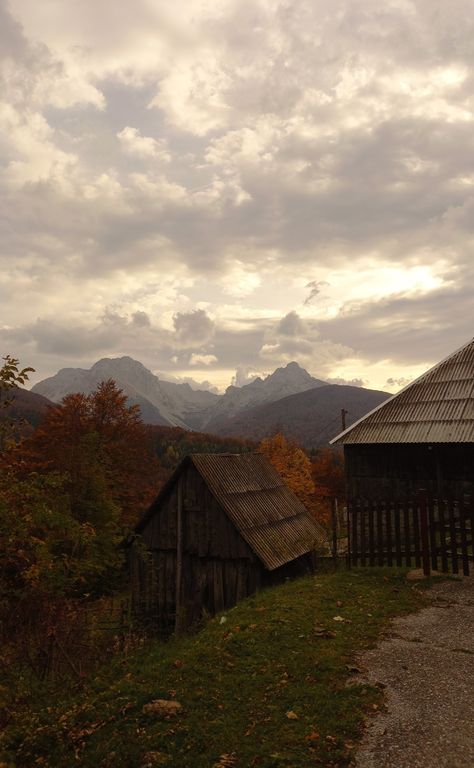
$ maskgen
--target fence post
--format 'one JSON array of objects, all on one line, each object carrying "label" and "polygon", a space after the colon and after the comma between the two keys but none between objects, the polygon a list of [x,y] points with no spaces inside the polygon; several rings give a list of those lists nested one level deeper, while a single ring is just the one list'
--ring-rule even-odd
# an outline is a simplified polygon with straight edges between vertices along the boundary
[{"label": "fence post", "polygon": [[351,557],[351,516],[350,512],[353,501],[348,500],[346,509],[347,521],[347,566],[350,570],[352,566]]},{"label": "fence post", "polygon": [[423,572],[425,576],[429,576],[431,572],[430,554],[428,521],[427,500],[426,492],[423,488],[418,491],[419,497],[420,525],[420,531],[422,555]]},{"label": "fence post", "polygon": [[337,563],[338,550],[337,531],[337,523],[338,503],[337,498],[333,498],[331,504],[332,533],[332,555],[335,566]]}]

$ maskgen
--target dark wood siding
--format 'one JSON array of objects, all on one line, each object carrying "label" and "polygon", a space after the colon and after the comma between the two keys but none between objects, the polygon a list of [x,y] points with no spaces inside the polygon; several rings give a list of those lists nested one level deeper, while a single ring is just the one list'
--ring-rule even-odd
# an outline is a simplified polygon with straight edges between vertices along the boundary
[{"label": "dark wood siding", "polygon": [[347,488],[347,494],[349,498],[361,497],[371,499],[403,499],[411,496],[421,488],[425,488],[431,495],[443,497],[450,495],[459,498],[474,491],[474,444],[449,444],[419,445],[407,444],[348,445],[344,446]]}]

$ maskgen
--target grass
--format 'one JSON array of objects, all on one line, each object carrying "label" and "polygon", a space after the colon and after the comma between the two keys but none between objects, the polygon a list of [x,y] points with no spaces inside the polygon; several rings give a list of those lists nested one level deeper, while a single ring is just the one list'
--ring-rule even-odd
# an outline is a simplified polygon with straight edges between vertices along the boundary
[{"label": "grass", "polygon": [[[357,652],[375,643],[391,617],[420,608],[425,598],[406,581],[406,571],[363,569],[304,578],[262,592],[212,620],[197,634],[166,642],[152,641],[138,651],[116,657],[80,689],[52,694],[46,690],[37,692],[30,709],[8,726],[0,740],[5,767],[12,768],[83,766],[87,768],[137,768],[163,765],[169,768],[255,767],[264,768],[349,765],[355,743],[360,736],[364,718],[383,704],[380,689],[360,684],[346,686]],[[183,707],[177,717],[163,720],[143,711],[144,705],[158,698],[177,700]]]}]

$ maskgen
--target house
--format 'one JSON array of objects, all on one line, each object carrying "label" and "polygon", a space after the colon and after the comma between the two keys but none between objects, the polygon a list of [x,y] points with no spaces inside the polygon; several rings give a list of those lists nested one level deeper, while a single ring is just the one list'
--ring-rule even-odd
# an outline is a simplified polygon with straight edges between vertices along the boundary
[{"label": "house", "polygon": [[179,632],[201,618],[232,606],[261,587],[313,569],[313,549],[326,543],[325,533],[263,455],[246,453],[241,454],[194,454],[185,458],[136,527],[136,539],[130,550],[133,607],[136,613],[146,618],[155,630],[166,632],[174,629]]},{"label": "house", "polygon": [[434,497],[443,498],[450,496],[459,499],[474,491],[474,343],[473,339],[334,438],[331,444],[344,444],[347,490],[348,499],[362,497],[369,499],[402,499],[412,497],[421,487]]}]

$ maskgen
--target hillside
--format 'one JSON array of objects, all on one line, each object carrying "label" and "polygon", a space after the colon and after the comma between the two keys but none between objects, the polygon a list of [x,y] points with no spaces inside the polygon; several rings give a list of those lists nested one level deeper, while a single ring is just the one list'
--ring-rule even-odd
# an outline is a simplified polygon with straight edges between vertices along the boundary
[{"label": "hillside", "polygon": [[346,416],[346,426],[350,425],[388,398],[389,394],[385,392],[344,385],[325,385],[283,398],[275,402],[247,410],[230,419],[223,419],[213,425],[215,433],[232,437],[243,437],[258,441],[279,431],[307,448],[316,448],[326,445],[341,429],[341,408],[348,412]]},{"label": "hillside", "polygon": [[[321,574],[292,581],[263,591],[209,622],[196,634],[166,642],[148,641],[110,659],[103,655],[101,665],[78,685],[63,685],[51,691],[47,680],[37,685],[33,699],[24,698],[15,686],[4,686],[0,693],[0,704],[6,704],[10,719],[0,735],[0,752],[6,764],[23,768],[39,766],[98,768],[153,768],[163,765],[172,768],[262,768],[326,766],[349,766],[367,714],[377,712],[384,696],[378,686],[346,684],[355,670],[356,654],[374,643],[393,616],[419,608],[424,600],[401,571],[373,569]],[[158,699],[176,706],[176,714],[160,711]]]},{"label": "hillside", "polygon": [[23,422],[19,427],[19,433],[26,434],[39,424],[46,412],[49,406],[54,405],[49,399],[37,393],[18,387],[9,392],[9,397],[13,397],[13,401],[6,414],[9,419],[16,422]]}]

